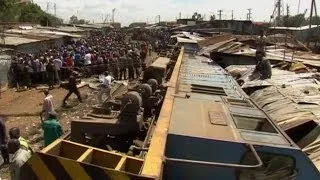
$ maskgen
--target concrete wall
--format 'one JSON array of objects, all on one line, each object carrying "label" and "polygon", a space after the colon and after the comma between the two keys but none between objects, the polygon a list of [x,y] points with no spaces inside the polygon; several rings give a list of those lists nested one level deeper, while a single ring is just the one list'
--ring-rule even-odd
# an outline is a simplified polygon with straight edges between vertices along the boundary
[{"label": "concrete wall", "polygon": [[67,39],[65,38],[57,38],[59,39],[54,39],[43,41],[42,41],[31,43],[19,45],[13,48],[16,50],[16,51],[26,53],[34,53],[46,50],[54,47],[58,47],[62,46]]}]

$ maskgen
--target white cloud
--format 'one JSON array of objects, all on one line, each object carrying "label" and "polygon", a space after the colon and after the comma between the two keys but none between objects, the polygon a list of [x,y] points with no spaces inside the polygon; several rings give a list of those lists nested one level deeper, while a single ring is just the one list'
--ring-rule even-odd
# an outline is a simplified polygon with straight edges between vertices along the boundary
[{"label": "white cloud", "polygon": [[[216,14],[219,9],[223,9],[222,18],[231,18],[231,11],[234,10],[234,16],[238,19],[246,19],[247,8],[252,8],[252,16],[255,21],[269,21],[269,18],[273,11],[274,7],[274,0],[196,0],[48,0],[34,0],[34,2],[40,5],[45,11],[47,8],[47,2],[49,2],[49,12],[54,14],[53,5],[54,1],[57,5],[57,16],[67,21],[71,15],[76,15],[80,18],[84,18],[91,21],[102,22],[105,18],[107,14],[111,14],[112,9],[116,7],[115,20],[120,22],[124,25],[129,25],[131,22],[144,21],[154,22],[157,15],[161,15],[161,20],[175,20],[181,11],[182,17],[191,17],[193,13],[197,11],[202,14],[206,14],[206,18],[212,13]],[[298,0],[285,0],[285,2],[291,5],[291,14],[295,14],[297,12]],[[304,0],[301,3],[300,13],[310,6],[311,0]]]}]

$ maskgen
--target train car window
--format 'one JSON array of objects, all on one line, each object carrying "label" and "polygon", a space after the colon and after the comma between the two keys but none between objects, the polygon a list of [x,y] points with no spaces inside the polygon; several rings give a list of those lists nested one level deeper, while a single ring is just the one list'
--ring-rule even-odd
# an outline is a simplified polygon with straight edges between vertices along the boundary
[{"label": "train car window", "polygon": [[258,131],[272,133],[277,133],[277,131],[275,129],[266,118],[258,117],[247,116],[241,115],[237,115],[233,114],[233,119],[238,129],[250,130],[254,131]]},{"label": "train car window", "polygon": [[[263,162],[263,166],[261,168],[249,170],[238,170],[237,173],[237,179],[240,180],[293,180],[297,179],[297,172],[295,162],[293,158],[288,156],[284,156],[272,154],[264,153],[258,153],[260,157]],[[241,164],[252,164],[256,163],[256,161],[252,152],[247,152],[242,159]]]}]

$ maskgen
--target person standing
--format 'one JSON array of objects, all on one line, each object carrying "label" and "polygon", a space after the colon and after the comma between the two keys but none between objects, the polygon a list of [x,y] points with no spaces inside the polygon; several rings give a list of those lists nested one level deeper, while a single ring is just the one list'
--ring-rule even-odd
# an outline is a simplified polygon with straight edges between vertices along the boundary
[{"label": "person standing", "polygon": [[81,103],[82,103],[82,99],[79,91],[77,87],[77,77],[76,79],[77,74],[74,72],[72,72],[72,74],[69,79],[68,86],[67,84],[67,88],[69,91],[67,95],[66,95],[63,101],[63,104],[65,107],[67,99],[74,93],[77,97],[80,102]]},{"label": "person standing", "polygon": [[119,62],[120,74],[119,80],[122,80],[122,76],[123,77],[125,81],[127,78],[127,61],[126,63],[127,59],[126,61],[127,58],[124,53],[123,53],[119,59]]},{"label": "person standing", "polygon": [[102,99],[103,94],[106,94],[107,96],[106,100],[107,99],[111,96],[111,84],[113,80],[114,82],[114,78],[110,75],[108,71],[107,70],[104,74],[105,76],[102,81],[102,87],[98,95],[98,99],[100,104],[103,104],[103,97]]},{"label": "person standing", "polygon": [[130,50],[129,55],[127,59],[127,64],[128,70],[129,80],[134,80],[134,70],[133,63],[134,59],[133,61],[133,56],[134,52],[132,50],[131,52]]},{"label": "person standing", "polygon": [[55,67],[52,61],[53,60],[50,60],[46,67],[47,74],[48,78],[48,83],[49,89],[54,89],[54,79],[55,71]]},{"label": "person standing", "polygon": [[112,58],[110,62],[110,68],[113,73],[114,78],[117,80],[119,79],[119,72],[118,68],[119,70],[119,65],[118,58]]},{"label": "person standing", "polygon": [[7,143],[6,126],[4,121],[0,116],[0,148],[2,156],[3,159],[5,164],[8,164],[9,162],[9,155],[6,144]]},{"label": "person standing", "polygon": [[44,132],[44,145],[47,146],[49,145],[56,140],[62,136],[63,134],[62,126],[60,124],[57,118],[57,114],[55,112],[51,112],[50,114],[49,112],[49,117],[47,120],[43,121],[42,122],[42,128]]},{"label": "person standing", "polygon": [[91,53],[89,51],[85,54],[84,59],[84,65],[91,65],[91,62],[92,58],[91,60],[92,56]]},{"label": "person standing", "polygon": [[44,92],[45,98],[43,102],[42,112],[41,113],[41,117],[44,117],[45,121],[49,116],[49,113],[54,111],[53,98],[53,97],[48,90],[45,90]]},{"label": "person standing", "polygon": [[56,57],[53,61],[53,63],[55,67],[55,83],[60,84],[61,71],[62,65],[62,61],[57,55]]},{"label": "person standing", "polygon": [[47,77],[46,70],[46,66],[47,64],[43,57],[41,57],[40,66],[41,81],[41,83],[45,83]]},{"label": "person standing", "polygon": [[141,64],[140,54],[139,56],[140,52],[139,54],[135,53],[134,56],[133,62],[134,66],[134,70],[135,78],[139,78],[140,74]]},{"label": "person standing", "polygon": [[22,148],[18,139],[10,139],[8,143],[8,150],[10,154],[13,154],[12,161],[9,168],[11,179],[12,180],[20,180],[20,168],[31,158],[31,154],[29,151],[25,150]]}]

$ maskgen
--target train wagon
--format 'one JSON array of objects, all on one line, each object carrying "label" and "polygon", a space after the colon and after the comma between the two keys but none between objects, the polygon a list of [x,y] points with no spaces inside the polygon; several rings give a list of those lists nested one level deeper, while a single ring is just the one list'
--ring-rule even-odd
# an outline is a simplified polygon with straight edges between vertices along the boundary
[{"label": "train wagon", "polygon": [[23,179],[138,179],[194,180],[192,179],[210,180],[214,179],[233,180],[261,179],[272,180],[286,179],[309,180],[320,179],[320,174],[312,162],[301,150],[272,120],[259,106],[246,95],[231,76],[225,70],[208,58],[185,52],[183,47],[175,66],[170,80],[167,84],[166,92],[159,116],[154,122],[156,126],[150,128],[151,133],[146,146],[139,148],[145,154],[140,156],[105,150],[65,140],[58,140],[40,152],[36,153],[22,168]]}]

